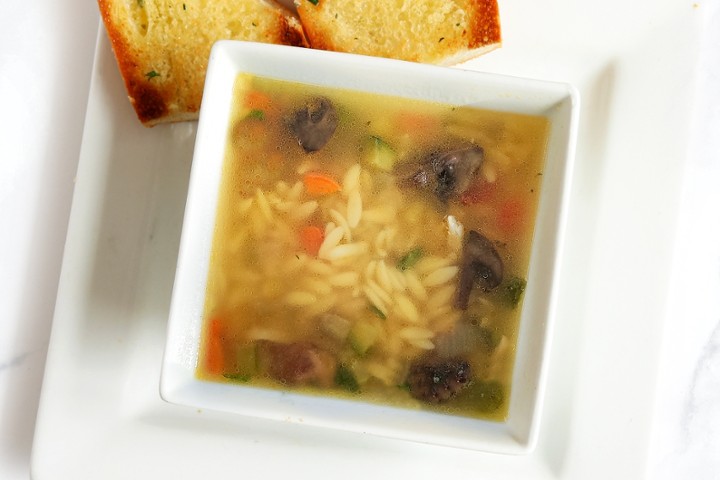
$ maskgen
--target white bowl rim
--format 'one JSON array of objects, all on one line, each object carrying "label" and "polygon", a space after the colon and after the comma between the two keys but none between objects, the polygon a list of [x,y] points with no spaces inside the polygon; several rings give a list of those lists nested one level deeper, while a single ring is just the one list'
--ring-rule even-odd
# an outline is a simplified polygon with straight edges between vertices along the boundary
[{"label": "white bowl rim", "polygon": [[[160,384],[160,395],[167,402],[261,417],[498,453],[522,454],[531,452],[537,441],[547,373],[547,359],[557,303],[557,286],[567,214],[580,104],[578,92],[572,85],[373,57],[239,41],[220,41],[215,44],[211,53],[197,135],[169,320]],[[358,402],[200,381],[195,375],[208,260],[229,115],[233,80],[240,71],[294,81],[460,104],[478,105],[484,108],[542,114],[551,118],[552,129],[545,171],[552,170],[552,175],[544,175],[533,249],[523,307],[508,420],[502,423],[366,404]],[[540,319],[528,319],[531,308]],[[520,384],[526,391],[520,396],[515,394]],[[442,91],[439,86],[453,86]]]}]

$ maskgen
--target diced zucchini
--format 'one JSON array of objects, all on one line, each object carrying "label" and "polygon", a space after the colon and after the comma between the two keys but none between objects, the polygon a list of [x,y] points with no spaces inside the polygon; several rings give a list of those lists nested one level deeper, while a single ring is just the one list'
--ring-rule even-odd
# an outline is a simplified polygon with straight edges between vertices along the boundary
[{"label": "diced zucchini", "polygon": [[375,344],[379,336],[380,330],[376,325],[368,321],[360,320],[353,325],[349,337],[350,344],[355,353],[362,356],[366,354],[369,349]]},{"label": "diced zucchini", "polygon": [[392,171],[396,162],[398,157],[396,153],[384,140],[377,136],[371,135],[366,143],[366,161],[369,165],[386,172]]},{"label": "diced zucchini", "polygon": [[235,360],[233,364],[233,370],[225,373],[224,377],[233,380],[245,382],[249,380],[252,376],[256,374],[258,370],[257,348],[255,343],[250,343],[238,347],[235,351]]}]

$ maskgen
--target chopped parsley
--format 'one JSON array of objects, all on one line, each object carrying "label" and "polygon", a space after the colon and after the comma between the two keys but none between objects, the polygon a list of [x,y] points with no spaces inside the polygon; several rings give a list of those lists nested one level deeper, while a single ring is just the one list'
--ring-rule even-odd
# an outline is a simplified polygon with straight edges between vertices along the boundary
[{"label": "chopped parsley", "polygon": [[230,380],[244,383],[248,382],[251,378],[251,376],[246,374],[236,374],[226,373],[222,376]]},{"label": "chopped parsley", "polygon": [[526,280],[518,277],[511,277],[504,286],[500,292],[504,303],[509,307],[514,308],[519,304],[526,287]]},{"label": "chopped parsley", "polygon": [[397,264],[397,268],[402,271],[409,269],[417,263],[423,255],[423,250],[419,247],[411,250],[398,260]]},{"label": "chopped parsley", "polygon": [[338,367],[335,377],[335,384],[353,393],[360,392],[360,387],[352,371],[347,367],[341,364]]},{"label": "chopped parsley", "polygon": [[264,119],[264,111],[259,109],[254,109],[249,112],[245,118],[247,119],[262,120]]},{"label": "chopped parsley", "polygon": [[319,0],[307,0],[314,5],[317,5],[319,2]]},{"label": "chopped parsley", "polygon": [[370,311],[382,320],[386,320],[387,318],[385,314],[376,306],[371,304],[368,308],[370,309]]},{"label": "chopped parsley", "polygon": [[150,80],[153,78],[158,77],[161,75],[154,70],[152,70],[145,74],[145,75],[149,81]]}]

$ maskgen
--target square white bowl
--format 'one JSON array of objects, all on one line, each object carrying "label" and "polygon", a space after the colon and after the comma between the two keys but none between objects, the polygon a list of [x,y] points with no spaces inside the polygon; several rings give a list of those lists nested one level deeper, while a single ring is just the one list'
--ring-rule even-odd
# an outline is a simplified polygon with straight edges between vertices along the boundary
[{"label": "square white bowl", "polygon": [[[557,285],[578,118],[579,98],[575,89],[567,84],[517,78],[387,59],[247,42],[220,41],[212,48],[200,116],[172,300],[159,395],[167,402],[271,419],[294,422],[490,452],[519,454],[531,451],[536,443],[544,390],[549,343],[555,309]],[[547,116],[551,125],[528,276],[520,321],[508,416],[503,423],[360,402],[291,393],[234,384],[224,384],[198,380],[196,374],[210,253],[213,239],[217,203],[236,76],[242,72],[296,82],[504,111]]]}]

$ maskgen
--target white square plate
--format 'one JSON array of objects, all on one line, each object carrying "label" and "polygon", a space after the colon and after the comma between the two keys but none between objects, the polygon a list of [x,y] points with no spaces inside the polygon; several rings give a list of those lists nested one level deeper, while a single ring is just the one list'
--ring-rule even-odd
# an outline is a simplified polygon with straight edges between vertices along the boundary
[{"label": "white square plate", "polygon": [[571,83],[577,87],[583,100],[555,324],[540,435],[534,452],[520,456],[497,455],[214,412],[168,404],[158,395],[158,382],[195,134],[194,123],[144,128],[138,122],[126,96],[105,32],[100,31],[79,167],[33,448],[32,475],[36,480],[67,479],[248,478],[415,478],[570,479],[641,478],[645,477],[660,347],[670,275],[681,183],[686,159],[703,9],[682,1],[629,2],[617,0],[595,3],[521,0],[501,3],[504,47],[467,64],[463,68]]}]

